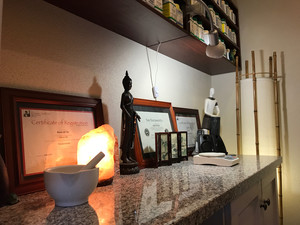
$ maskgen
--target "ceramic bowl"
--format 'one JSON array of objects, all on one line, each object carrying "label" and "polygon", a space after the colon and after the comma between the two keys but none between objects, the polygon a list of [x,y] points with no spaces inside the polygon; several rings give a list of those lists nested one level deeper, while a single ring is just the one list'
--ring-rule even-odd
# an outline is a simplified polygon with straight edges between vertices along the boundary
[{"label": "ceramic bowl", "polygon": [[55,201],[55,205],[65,207],[79,205],[88,202],[89,195],[93,192],[97,185],[98,181],[99,172],[99,168],[95,168],[81,171],[79,170],[85,165],[70,165],[66,166],[61,166],[49,168],[44,171],[44,177],[45,187],[48,193]]}]

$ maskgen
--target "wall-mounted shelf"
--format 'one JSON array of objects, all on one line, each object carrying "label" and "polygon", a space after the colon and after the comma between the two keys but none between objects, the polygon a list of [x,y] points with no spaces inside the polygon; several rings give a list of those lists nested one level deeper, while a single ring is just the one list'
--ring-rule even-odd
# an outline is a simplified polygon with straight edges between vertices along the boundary
[{"label": "wall-mounted shelf", "polygon": [[44,0],[58,7],[63,9],[121,35],[150,48],[156,50],[160,41],[162,43],[159,52],[194,68],[211,75],[231,72],[235,71],[235,65],[225,58],[217,59],[208,58],[205,54],[206,45],[190,35],[187,31],[178,26],[141,0],[109,0],[105,1],[93,0]]}]

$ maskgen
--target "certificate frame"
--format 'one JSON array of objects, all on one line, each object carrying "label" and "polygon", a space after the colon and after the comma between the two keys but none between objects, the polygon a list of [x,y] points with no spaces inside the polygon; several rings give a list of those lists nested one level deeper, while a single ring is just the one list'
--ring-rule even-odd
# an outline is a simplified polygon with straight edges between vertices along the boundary
[{"label": "certificate frame", "polygon": [[[135,98],[133,102],[133,107],[135,111],[139,111],[141,110],[145,112],[153,113],[158,112],[164,112],[168,113],[168,119],[170,122],[172,129],[172,131],[177,131],[177,127],[175,118],[175,114],[171,103],[167,102],[157,101],[142,99]],[[147,168],[156,167],[156,152],[154,152],[150,154],[144,154],[143,150],[143,142],[141,138],[141,134],[142,130],[139,129],[139,126],[138,121],[137,123],[134,142],[135,156],[139,166],[139,168]],[[153,144],[155,147],[155,134],[153,137]]]},{"label": "certificate frame", "polygon": [[[178,124],[177,121],[178,117],[186,117],[186,118],[190,117],[195,118],[196,122],[195,122],[194,126],[197,127],[197,130],[201,129],[201,124],[199,115],[199,111],[196,109],[185,108],[177,107],[173,107],[176,119],[176,123],[178,128]],[[193,145],[188,145],[188,155],[191,155],[194,150],[195,146],[195,144],[191,144]],[[188,132],[188,140],[192,140],[192,139]],[[180,130],[178,131],[182,131],[184,130]],[[185,129],[184,131],[186,131]]]},{"label": "certificate frame", "polygon": [[1,110],[0,125],[1,133],[3,137],[0,139],[1,153],[6,164],[9,178],[10,191],[20,195],[42,190],[44,190],[44,183],[43,174],[34,174],[25,176],[23,167],[25,151],[29,151],[29,149],[24,149],[22,137],[20,113],[20,107],[24,104],[30,108],[37,109],[46,107],[46,109],[61,110],[66,111],[78,112],[87,111],[92,112],[94,121],[94,128],[104,124],[103,109],[101,99],[75,96],[27,90],[2,87],[0,87]]}]

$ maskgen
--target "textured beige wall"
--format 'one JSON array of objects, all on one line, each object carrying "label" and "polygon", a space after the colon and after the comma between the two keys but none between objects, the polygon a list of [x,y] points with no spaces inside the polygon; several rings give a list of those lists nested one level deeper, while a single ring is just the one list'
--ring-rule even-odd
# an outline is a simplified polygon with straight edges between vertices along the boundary
[{"label": "textured beige wall", "polygon": [[[133,80],[132,95],[137,98],[153,99],[149,74],[149,67],[145,47],[125,38],[40,0],[25,1],[21,0],[4,0],[3,15],[2,48],[1,54],[2,60],[0,68],[0,86],[13,87],[84,96],[100,97],[105,107],[105,121],[115,129],[115,133],[119,136],[121,124],[120,98],[123,91],[122,82],[126,69]],[[158,58],[158,69],[157,83],[160,93],[158,100],[172,102],[173,106],[199,109],[202,115],[204,99],[208,94],[211,83],[210,76],[167,57],[159,53]],[[149,50],[152,71],[156,71],[156,51]]]},{"label": "textured beige wall", "polygon": [[221,126],[220,130],[221,136],[225,144],[227,151],[232,154],[236,154],[237,152],[236,130],[235,97],[235,76],[231,72],[226,74],[218,75],[212,77],[212,85],[215,89],[215,96],[218,102],[220,109],[221,122]]},{"label": "textured beige wall", "polygon": [[[281,77],[280,84],[281,132],[281,146],[283,158],[283,187],[284,225],[295,225],[299,224],[300,218],[299,210],[300,206],[300,174],[299,176],[300,166],[299,162],[300,152],[298,149],[300,144],[298,135],[300,123],[299,117],[300,103],[299,99],[300,93],[300,78],[299,74],[300,68],[299,57],[300,47],[299,43],[300,37],[300,16],[299,12],[300,6],[300,1],[296,0],[285,1],[279,0],[237,0],[239,12],[242,56],[242,61],[249,60],[251,63],[251,50],[254,50],[256,54],[256,71],[260,71],[264,72],[268,71],[268,57],[276,50],[278,58],[278,72]],[[232,89],[225,92],[216,90],[217,95],[219,91],[225,94],[216,96],[223,102],[226,100],[231,104],[232,112],[228,112],[223,116],[227,119],[226,126],[222,127],[222,135],[231,134],[231,140],[236,141],[235,129],[235,101],[231,100],[235,97],[235,73],[217,76],[212,78],[212,86],[219,90],[222,87]],[[230,143],[230,146],[234,147],[234,143]],[[232,127],[227,124],[234,125]]]}]

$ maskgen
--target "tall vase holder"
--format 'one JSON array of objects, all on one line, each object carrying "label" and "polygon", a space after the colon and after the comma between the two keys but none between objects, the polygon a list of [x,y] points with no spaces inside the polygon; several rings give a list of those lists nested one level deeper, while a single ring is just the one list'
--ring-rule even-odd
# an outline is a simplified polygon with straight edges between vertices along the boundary
[{"label": "tall vase holder", "polygon": [[[257,105],[258,100],[257,89],[257,76],[266,77],[273,80],[274,109],[275,123],[274,129],[276,138],[275,139],[275,143],[277,151],[276,154],[277,156],[281,156],[280,140],[280,136],[279,105],[278,82],[277,65],[277,57],[276,52],[273,52],[273,56],[269,56],[269,72],[261,72],[257,73],[255,66],[255,55],[254,51],[251,51],[252,65],[252,73],[249,73],[249,63],[247,59],[245,62],[245,74],[241,74],[241,71],[239,71],[238,61],[238,57],[236,57],[236,111],[237,151],[238,155],[242,155],[243,148],[242,144],[243,142],[242,138],[241,121],[241,106],[242,102],[241,91],[241,82],[244,79],[252,79],[253,93],[253,112],[254,120],[255,140],[256,155],[260,154],[259,143],[260,145],[259,134],[259,122],[258,115],[259,113]],[[284,224],[283,223],[283,214],[282,191],[282,169],[281,164],[277,169],[278,192],[279,212],[279,217],[280,225]]]}]

